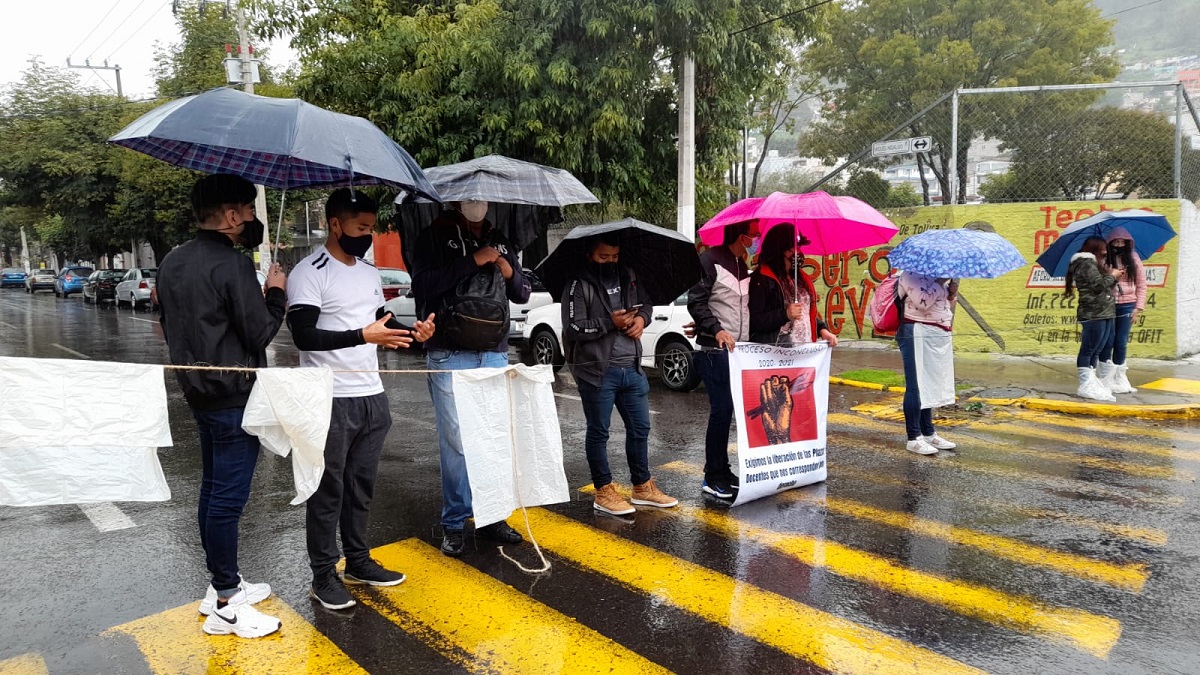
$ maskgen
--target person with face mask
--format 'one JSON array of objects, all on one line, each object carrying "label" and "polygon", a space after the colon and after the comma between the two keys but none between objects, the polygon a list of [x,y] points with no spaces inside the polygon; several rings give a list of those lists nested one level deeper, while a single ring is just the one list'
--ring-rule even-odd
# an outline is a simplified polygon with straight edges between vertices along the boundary
[{"label": "person with face mask", "polygon": [[800,270],[804,259],[800,245],[811,243],[802,238],[798,245],[794,224],[783,223],[773,226],[764,237],[756,268],[751,277],[749,307],[752,342],[790,347],[799,346],[819,340],[826,340],[831,347],[837,347],[838,340],[818,313],[816,289]]},{"label": "person with face mask", "polygon": [[[191,205],[199,227],[195,238],[172,250],[159,264],[157,291],[161,309],[160,320],[172,364],[260,368],[268,366],[266,349],[283,323],[286,304],[286,278],[279,264],[271,265],[264,288],[259,285],[251,257],[234,247],[256,248],[263,240],[263,227],[254,212],[256,189],[250,182],[237,176],[218,174],[199,179],[191,192]],[[259,638],[279,630],[280,621],[252,607],[272,594],[269,584],[243,581],[238,565],[238,523],[248,498],[259,451],[259,439],[241,429],[244,409],[255,380],[253,371],[179,370],[177,376],[198,428],[203,467],[198,512],[201,542],[212,581],[198,611],[206,617],[202,628],[208,634],[234,634],[243,638]]]},{"label": "person with face mask", "polygon": [[702,278],[688,293],[688,310],[695,323],[695,331],[700,350],[694,354],[694,363],[704,384],[710,403],[710,411],[705,440],[706,460],[701,491],[722,500],[733,500],[739,487],[737,476],[730,470],[728,452],[729,433],[734,411],[729,378],[728,352],[733,350],[738,342],[749,341],[751,328],[749,306],[750,273],[745,258],[748,252],[757,246],[758,232],[756,223],[745,222],[726,226],[723,245],[708,249],[700,256]]},{"label": "person with face mask", "polygon": [[[370,196],[344,188],[331,193],[325,204],[329,235],[325,245],[299,262],[289,277],[287,321],[303,367],[328,367],[334,371],[332,416],[324,453],[325,469],[318,489],[306,502],[307,545],[313,580],[308,594],[327,609],[340,610],[356,605],[344,583],[391,587],[404,581],[404,574],[385,568],[371,558],[366,533],[380,456],[393,419],[378,369],[377,347],[408,348],[413,340],[426,341],[434,332],[432,315],[409,330],[384,311],[379,270],[362,258],[372,245],[378,205]],[[335,566],[344,553],[347,563],[340,579]],[[338,548],[339,523],[342,547]]]},{"label": "person with face mask", "polygon": [[[413,253],[413,292],[420,315],[438,313],[439,330],[426,344],[427,366],[432,372],[508,366],[507,315],[502,322],[500,337],[484,349],[477,343],[465,344],[442,318],[457,319],[459,291],[477,280],[490,284],[505,297],[488,299],[491,305],[503,304],[502,312],[507,313],[507,301],[521,304],[528,301],[531,290],[530,282],[522,272],[515,247],[487,219],[488,203],[467,201],[460,203],[456,209],[445,211],[419,235]],[[437,425],[443,501],[441,521],[443,531],[442,554],[454,557],[464,554],[466,521],[472,515],[471,492],[460,433],[451,377],[449,373],[429,373],[428,382]],[[503,521],[474,530],[477,537],[504,544],[517,544],[524,538]]]},{"label": "person with face mask", "polygon": [[[652,315],[652,302],[639,284],[634,270],[619,264],[619,242],[616,237],[601,235],[594,240],[578,276],[568,282],[561,302],[564,347],[568,366],[576,380],[587,423],[585,451],[595,489],[593,509],[613,515],[627,515],[635,512],[634,504],[667,509],[679,503],[661,491],[649,472],[648,441],[650,426],[647,378],[640,365],[642,354],[641,336]],[[615,405],[626,428],[626,453],[632,484],[632,505],[613,486],[607,455],[610,420]]]},{"label": "person with face mask", "polygon": [[1118,270],[1117,283],[1113,291],[1116,305],[1116,315],[1113,332],[1100,355],[1100,361],[1097,366],[1097,378],[1115,394],[1133,393],[1137,391],[1128,380],[1126,360],[1128,342],[1132,327],[1145,307],[1147,295],[1147,287],[1144,266],[1134,247],[1134,241],[1127,229],[1118,226],[1107,234],[1107,269]]}]

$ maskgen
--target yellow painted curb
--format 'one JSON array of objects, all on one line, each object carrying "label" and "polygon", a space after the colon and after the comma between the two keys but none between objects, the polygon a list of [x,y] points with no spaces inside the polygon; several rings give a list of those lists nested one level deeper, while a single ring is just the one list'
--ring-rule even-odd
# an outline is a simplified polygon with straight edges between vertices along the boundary
[{"label": "yellow painted curb", "polygon": [[1010,406],[1042,411],[1110,418],[1132,418],[1154,420],[1200,419],[1200,404],[1132,405],[1119,405],[1100,403],[1090,403],[1034,398],[1001,399],[973,397],[968,401],[997,406]]},{"label": "yellow painted curb", "polygon": [[846,386],[888,392],[905,393],[905,387],[899,386],[893,386],[881,384],[844,379],[839,377],[831,376],[829,379],[830,384]]}]

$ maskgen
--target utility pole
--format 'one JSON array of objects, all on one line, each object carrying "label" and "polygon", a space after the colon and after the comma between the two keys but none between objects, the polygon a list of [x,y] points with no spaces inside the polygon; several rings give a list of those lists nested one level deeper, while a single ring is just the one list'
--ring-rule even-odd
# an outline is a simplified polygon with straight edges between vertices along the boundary
[{"label": "utility pole", "polygon": [[[254,93],[255,69],[247,30],[244,10],[239,3],[237,11],[237,27],[239,38],[239,56],[241,60],[241,74],[244,91],[250,94]],[[270,229],[265,226],[269,221],[265,189],[263,185],[255,185],[257,193],[255,203],[256,217],[265,224],[264,229]],[[271,250],[266,235],[259,247],[259,267],[264,273],[269,269],[271,262]]]},{"label": "utility pole", "polygon": [[118,65],[109,66],[107,60],[104,61],[102,66],[92,66],[88,60],[85,60],[85,65],[73,65],[68,57],[67,62],[68,68],[81,69],[88,69],[93,71],[102,70],[110,70],[115,73],[116,91],[118,98],[123,98],[123,91],[121,77],[121,67]]},{"label": "utility pole", "polygon": [[695,215],[695,63],[692,55],[686,55],[682,61],[678,109],[678,184],[677,207],[677,230],[694,241],[696,228]]}]

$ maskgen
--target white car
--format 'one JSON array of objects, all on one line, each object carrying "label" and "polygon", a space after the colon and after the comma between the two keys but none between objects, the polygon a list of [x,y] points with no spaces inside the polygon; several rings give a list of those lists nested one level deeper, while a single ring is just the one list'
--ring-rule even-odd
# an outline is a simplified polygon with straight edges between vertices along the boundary
[{"label": "white car", "polygon": [[[687,310],[687,299],[685,294],[671,304],[653,307],[651,323],[645,327],[641,340],[643,352],[642,367],[657,369],[663,384],[671,390],[685,392],[695,389],[699,383],[699,376],[693,365],[692,354],[698,348],[694,339],[685,336],[684,325],[693,321]],[[524,329],[526,360],[535,365],[552,365],[557,372],[564,364],[561,336],[561,304],[555,303],[528,312]]]},{"label": "white car", "polygon": [[[553,303],[553,299],[537,277],[531,270],[525,269],[524,273],[531,282],[532,291],[527,303],[523,304],[509,303],[511,323],[509,337],[510,342],[516,342],[523,339],[526,316],[535,309],[549,305]],[[409,326],[413,325],[417,319],[416,314],[415,300],[410,292],[388,301],[384,305],[385,311],[392,313],[395,318],[402,323]]]},{"label": "white car", "polygon": [[117,307],[127,302],[132,310],[143,304],[152,305],[154,300],[152,294],[156,285],[157,270],[153,268],[135,268],[128,271],[115,289],[115,302]]}]

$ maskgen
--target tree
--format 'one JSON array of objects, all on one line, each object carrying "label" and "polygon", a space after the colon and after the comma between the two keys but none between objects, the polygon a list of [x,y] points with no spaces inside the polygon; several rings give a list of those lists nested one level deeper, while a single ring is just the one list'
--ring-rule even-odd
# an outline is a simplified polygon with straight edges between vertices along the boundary
[{"label": "tree", "polygon": [[[816,36],[802,58],[811,81],[833,83],[835,91],[824,118],[805,135],[801,145],[807,153],[830,159],[854,155],[889,130],[954,88],[1099,82],[1111,80],[1119,70],[1116,60],[1104,51],[1112,42],[1112,22],[1103,19],[1089,0],[983,0],[967,3],[944,0],[875,0],[836,7],[830,11],[827,28]],[[985,97],[962,99],[958,140],[958,199],[965,197],[967,179],[966,150],[977,135],[1001,137],[1004,120],[1021,120],[1021,102],[1028,106],[1029,100]],[[945,195],[949,194],[950,123],[946,107],[910,124],[911,136],[933,135],[934,142],[930,152],[916,154],[922,177],[925,165],[931,167]],[[1075,111],[1095,99],[1091,94],[1038,98],[1037,105],[1056,104]]]}]

